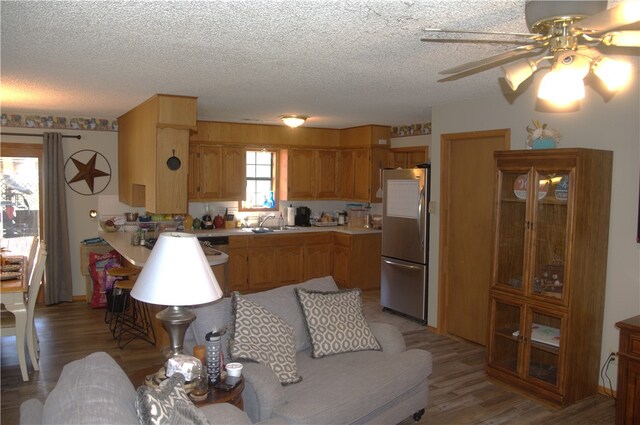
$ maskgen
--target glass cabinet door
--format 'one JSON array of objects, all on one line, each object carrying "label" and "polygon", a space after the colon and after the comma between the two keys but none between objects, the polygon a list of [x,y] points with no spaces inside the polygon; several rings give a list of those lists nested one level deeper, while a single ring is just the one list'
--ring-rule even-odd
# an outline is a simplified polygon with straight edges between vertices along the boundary
[{"label": "glass cabinet door", "polygon": [[492,298],[491,305],[492,309],[493,323],[489,356],[490,356],[489,363],[494,366],[502,368],[517,374],[519,369],[520,347],[520,342],[522,338],[520,331],[521,325],[521,315],[523,310],[521,305],[504,302],[499,299]]},{"label": "glass cabinet door", "polygon": [[529,188],[528,175],[526,171],[520,172],[500,171],[499,206],[499,213],[497,227],[497,261],[496,274],[494,278],[494,284],[522,291],[524,275],[525,228],[527,211],[527,195]]},{"label": "glass cabinet door", "polygon": [[551,314],[531,308],[527,315],[527,322],[526,326],[529,336],[527,340],[528,353],[527,360],[526,375],[529,380],[541,381],[554,386],[559,386],[558,373],[560,353],[560,349],[562,342],[562,336],[561,332],[563,317],[558,315]]},{"label": "glass cabinet door", "polygon": [[538,194],[535,211],[535,223],[533,227],[535,238],[532,270],[533,272],[532,293],[541,296],[562,299],[564,292],[564,274],[565,254],[567,242],[567,225],[568,215],[567,211],[570,199],[570,172],[545,174],[536,173],[536,177]]}]

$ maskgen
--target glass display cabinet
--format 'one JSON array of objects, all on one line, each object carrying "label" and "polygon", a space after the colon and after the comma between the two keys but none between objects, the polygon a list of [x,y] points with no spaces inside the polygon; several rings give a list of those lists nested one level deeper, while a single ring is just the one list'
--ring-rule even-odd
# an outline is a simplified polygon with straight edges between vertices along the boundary
[{"label": "glass display cabinet", "polygon": [[568,404],[597,392],[607,255],[612,158],[612,152],[586,149],[555,149],[551,150],[503,151],[495,153],[497,175],[495,197],[493,258],[489,334],[487,350],[487,373],[492,376],[558,405]]}]

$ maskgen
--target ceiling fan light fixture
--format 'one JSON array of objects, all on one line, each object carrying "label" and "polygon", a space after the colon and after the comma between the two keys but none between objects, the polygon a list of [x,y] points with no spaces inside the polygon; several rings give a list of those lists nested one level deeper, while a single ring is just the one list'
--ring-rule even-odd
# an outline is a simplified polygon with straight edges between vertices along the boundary
[{"label": "ceiling fan light fixture", "polygon": [[280,117],[284,124],[292,128],[295,128],[301,125],[305,122],[308,117],[309,116],[299,115],[283,115]]},{"label": "ceiling fan light fixture", "polygon": [[558,106],[562,107],[570,105],[572,103],[585,97],[585,90],[582,78],[576,78],[575,74],[559,71],[554,69],[546,74],[541,81],[538,91],[538,98],[549,101]]},{"label": "ceiling fan light fixture", "polygon": [[502,69],[505,75],[505,80],[513,91],[516,91],[520,84],[526,80],[537,70],[537,66],[536,62],[530,59],[524,59],[509,65],[502,66]]},{"label": "ceiling fan light fixture", "polygon": [[594,63],[592,67],[593,73],[599,78],[600,78],[610,91],[615,91],[626,86],[631,77],[631,66],[629,63],[608,58],[603,56]]}]

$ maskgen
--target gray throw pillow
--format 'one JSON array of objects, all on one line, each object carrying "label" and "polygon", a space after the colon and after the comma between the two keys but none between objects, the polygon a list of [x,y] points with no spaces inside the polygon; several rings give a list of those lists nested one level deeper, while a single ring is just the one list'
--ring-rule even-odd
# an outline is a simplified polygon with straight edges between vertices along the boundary
[{"label": "gray throw pillow", "polygon": [[184,388],[185,378],[181,373],[176,373],[169,378],[163,381],[156,389],[148,386],[142,386],[138,388],[135,405],[141,425],[177,425],[181,424],[210,425],[204,414],[197,408],[189,398]]},{"label": "gray throw pillow", "polygon": [[293,328],[282,319],[265,308],[246,299],[234,291],[231,302],[232,308],[232,324],[233,330],[229,342],[229,352],[233,361],[254,361],[270,367],[283,385],[297,383],[303,378],[298,375],[296,361],[296,343]]},{"label": "gray throw pillow", "polygon": [[312,347],[311,357],[320,358],[329,355],[347,352],[370,350],[381,350],[381,346],[371,331],[363,313],[360,289],[354,289],[330,292],[313,291],[297,288],[295,292],[303,312]]}]

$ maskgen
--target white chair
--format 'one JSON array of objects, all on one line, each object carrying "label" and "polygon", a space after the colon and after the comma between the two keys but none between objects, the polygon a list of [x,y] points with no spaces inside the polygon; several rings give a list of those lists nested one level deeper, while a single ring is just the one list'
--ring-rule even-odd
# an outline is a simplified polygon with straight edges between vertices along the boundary
[{"label": "white chair", "polygon": [[[29,277],[29,284],[27,298],[25,301],[27,322],[26,324],[25,337],[30,358],[35,371],[40,370],[39,363],[37,331],[35,325],[35,306],[43,277],[47,256],[47,252],[43,243],[38,251],[36,263]],[[8,311],[3,311],[0,316],[0,334],[3,336],[17,336],[16,331],[16,318],[14,314]],[[28,375],[26,369],[26,362],[24,358],[24,347],[17,347],[23,380],[28,382]],[[25,340],[22,338],[15,338],[18,340]]]}]

